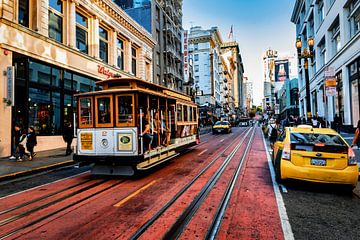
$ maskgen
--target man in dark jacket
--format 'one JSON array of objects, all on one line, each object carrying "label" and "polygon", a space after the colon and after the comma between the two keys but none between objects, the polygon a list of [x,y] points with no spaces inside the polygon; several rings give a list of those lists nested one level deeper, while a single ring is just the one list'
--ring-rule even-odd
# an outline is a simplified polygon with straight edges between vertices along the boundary
[{"label": "man in dark jacket", "polygon": [[72,152],[71,146],[73,138],[73,130],[71,124],[72,123],[69,123],[64,126],[63,134],[63,138],[66,143],[67,143],[66,154],[66,155],[70,155]]},{"label": "man in dark jacket", "polygon": [[[19,146],[22,141],[24,138],[24,136],[22,132],[22,126],[21,128],[20,124],[15,124],[13,132],[13,140],[12,157],[11,155],[10,160],[12,160],[16,159],[16,154],[18,150],[20,155],[19,158],[20,159],[21,159],[23,154],[22,153],[24,152],[20,151],[19,150]],[[24,146],[20,146],[20,148],[22,147]]]}]

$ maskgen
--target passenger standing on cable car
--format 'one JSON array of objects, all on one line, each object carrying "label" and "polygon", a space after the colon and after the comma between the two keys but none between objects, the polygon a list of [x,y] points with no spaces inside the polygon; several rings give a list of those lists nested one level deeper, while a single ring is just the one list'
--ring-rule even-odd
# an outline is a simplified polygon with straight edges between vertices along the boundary
[{"label": "passenger standing on cable car", "polygon": [[[142,124],[141,135],[143,139],[144,153],[152,149],[150,147],[153,140],[153,138],[151,134],[149,120],[148,122],[147,116],[143,113],[141,113],[142,120],[141,118]],[[140,129],[140,126],[139,127]]]},{"label": "passenger standing on cable car", "polygon": [[151,122],[150,127],[150,131],[153,136],[153,139],[151,145],[152,148],[156,148],[158,145],[158,137],[159,129],[158,125],[159,120],[159,116],[158,112],[155,112],[154,117]]}]

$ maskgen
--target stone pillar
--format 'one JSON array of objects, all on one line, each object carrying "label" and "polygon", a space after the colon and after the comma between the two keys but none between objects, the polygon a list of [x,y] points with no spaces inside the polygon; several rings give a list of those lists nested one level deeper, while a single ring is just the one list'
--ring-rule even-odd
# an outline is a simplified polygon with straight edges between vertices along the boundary
[{"label": "stone pillar", "polygon": [[90,29],[89,34],[92,36],[88,38],[90,39],[89,44],[89,52],[90,56],[92,56],[96,58],[99,58],[99,19],[95,16],[93,16],[92,21],[92,29]]},{"label": "stone pillar", "polygon": [[109,31],[109,65],[117,66],[117,32],[114,30],[110,30],[112,31]]},{"label": "stone pillar", "polygon": [[127,72],[132,73],[131,65],[132,57],[132,52],[131,50],[132,46],[132,42],[130,41],[126,41],[124,48],[125,53],[124,54],[124,70]]},{"label": "stone pillar", "polygon": [[7,67],[12,66],[12,52],[4,48],[0,48],[0,73],[3,79],[0,83],[0,114],[1,118],[0,131],[0,157],[6,157],[11,155],[11,136],[12,118],[11,113],[12,107],[3,102],[3,99],[7,97],[7,71],[6,73]]},{"label": "stone pillar", "polygon": [[66,33],[67,37],[66,36],[67,41],[68,42],[64,43],[73,48],[77,47],[76,46],[76,5],[74,0],[71,0],[67,2],[68,6],[67,8],[68,12],[67,15],[68,17],[66,27],[67,25],[67,29]]}]

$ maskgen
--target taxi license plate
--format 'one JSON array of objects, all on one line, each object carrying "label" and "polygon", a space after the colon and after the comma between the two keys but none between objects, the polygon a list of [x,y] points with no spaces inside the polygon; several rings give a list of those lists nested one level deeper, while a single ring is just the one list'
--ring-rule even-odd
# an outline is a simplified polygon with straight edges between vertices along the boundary
[{"label": "taxi license plate", "polygon": [[326,166],[326,160],[324,159],[311,159],[311,165],[320,166]]},{"label": "taxi license plate", "polygon": [[223,130],[218,129],[217,132],[221,132]]}]

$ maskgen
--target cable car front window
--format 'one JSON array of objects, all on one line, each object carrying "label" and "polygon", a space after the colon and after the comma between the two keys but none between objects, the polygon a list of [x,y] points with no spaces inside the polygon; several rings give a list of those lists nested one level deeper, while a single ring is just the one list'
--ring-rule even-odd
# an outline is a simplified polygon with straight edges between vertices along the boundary
[{"label": "cable car front window", "polygon": [[84,127],[89,126],[93,124],[92,115],[92,99],[88,97],[86,98],[80,98],[79,100],[80,104],[80,120],[79,125]]},{"label": "cable car front window", "polygon": [[132,95],[120,95],[122,96],[117,96],[117,121],[118,125],[123,126],[132,126],[134,125],[134,121],[133,97]]},{"label": "cable car front window", "polygon": [[111,110],[110,101],[110,97],[99,97],[101,98],[97,98],[98,120],[98,123],[103,124],[111,123]]}]

